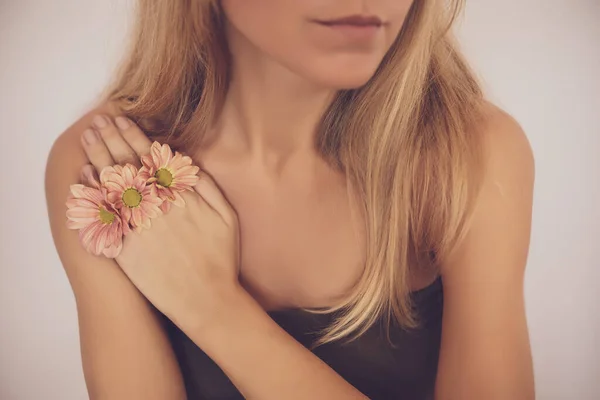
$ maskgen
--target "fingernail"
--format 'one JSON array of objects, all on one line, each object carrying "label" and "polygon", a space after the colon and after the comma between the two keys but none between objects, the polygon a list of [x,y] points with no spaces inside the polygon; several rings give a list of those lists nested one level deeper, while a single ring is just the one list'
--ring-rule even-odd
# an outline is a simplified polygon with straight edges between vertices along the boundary
[{"label": "fingernail", "polygon": [[105,128],[108,124],[107,119],[102,116],[98,115],[94,117],[92,123],[96,128],[100,129]]},{"label": "fingernail", "polygon": [[89,145],[92,145],[96,143],[98,139],[96,132],[91,129],[88,129],[84,131],[83,136],[85,143]]},{"label": "fingernail", "polygon": [[129,120],[126,118],[121,116],[117,116],[115,120],[115,123],[119,129],[123,130],[127,129],[131,125]]}]

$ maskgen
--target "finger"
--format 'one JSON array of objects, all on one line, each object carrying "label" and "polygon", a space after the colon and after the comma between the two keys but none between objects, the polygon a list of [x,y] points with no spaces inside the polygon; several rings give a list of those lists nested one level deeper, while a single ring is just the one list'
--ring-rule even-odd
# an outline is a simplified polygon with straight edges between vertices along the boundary
[{"label": "finger", "polygon": [[[202,219],[208,214],[214,214],[217,218],[221,218],[218,214],[206,201],[202,196],[195,192],[186,191],[184,192],[180,192],[179,194],[183,199],[185,203],[185,207],[172,206],[170,210],[187,210],[187,212],[190,212]],[[191,203],[195,207],[188,207]]]},{"label": "finger", "polygon": [[218,213],[226,224],[231,227],[237,225],[237,217],[236,213],[215,182],[206,172],[200,171],[198,175],[200,178],[194,188],[199,195],[205,200],[208,205]]},{"label": "finger", "polygon": [[112,165],[115,163],[108,149],[98,133],[93,128],[89,128],[84,131],[81,140],[84,151],[89,161],[94,167],[99,174],[104,167]]},{"label": "finger", "polygon": [[100,187],[99,177],[94,166],[90,164],[85,164],[82,168],[80,172],[80,182],[86,186],[96,188]]},{"label": "finger", "polygon": [[125,140],[116,126],[109,117],[102,115],[96,115],[94,118],[92,123],[95,129],[99,132],[101,137],[110,153],[115,163],[122,165],[129,163],[139,167],[141,164],[139,158],[134,151]]},{"label": "finger", "polygon": [[119,116],[115,118],[115,124],[119,129],[122,136],[127,143],[133,150],[139,158],[140,157],[149,154],[152,142],[140,128],[131,120],[123,116]]}]

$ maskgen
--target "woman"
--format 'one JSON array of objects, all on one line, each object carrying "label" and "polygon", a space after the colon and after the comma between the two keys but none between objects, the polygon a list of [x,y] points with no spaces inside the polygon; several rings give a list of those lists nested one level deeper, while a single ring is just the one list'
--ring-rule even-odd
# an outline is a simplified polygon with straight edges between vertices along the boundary
[{"label": "woman", "polygon": [[[243,0],[139,2],[137,33],[125,65],[104,101],[65,132],[55,143],[48,161],[46,181],[50,217],[55,242],[77,300],[84,373],[91,399],[400,399],[533,399],[532,367],[523,298],[523,279],[529,244],[534,168],[532,153],[525,135],[512,118],[483,100],[479,86],[452,41],[449,28],[460,8],[460,1],[425,0],[321,1]],[[127,235],[121,255],[114,260],[88,255],[65,225],[65,198],[69,185],[76,182],[82,165],[90,163],[98,170],[113,164],[134,163],[149,150],[154,139],[192,156],[203,172],[194,192],[185,195],[186,205],[154,219],[151,229]]]}]

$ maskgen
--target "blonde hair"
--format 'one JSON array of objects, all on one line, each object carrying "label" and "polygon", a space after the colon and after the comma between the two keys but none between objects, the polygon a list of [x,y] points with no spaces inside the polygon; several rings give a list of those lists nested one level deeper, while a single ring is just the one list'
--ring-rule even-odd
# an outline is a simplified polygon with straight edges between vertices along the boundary
[{"label": "blonde hair", "polygon": [[[409,276],[418,269],[428,269],[436,273],[440,263],[461,239],[465,233],[479,186],[482,166],[480,141],[474,128],[481,119],[484,100],[479,86],[453,41],[450,28],[463,6],[462,0],[415,0],[410,8],[401,32],[370,81],[361,88],[340,91],[322,118],[316,141],[317,149],[330,164],[344,171],[349,182],[356,190],[365,220],[366,242],[366,261],[364,273],[348,295],[338,306],[313,312],[335,312],[338,316],[320,337],[319,344],[341,339],[355,339],[382,317],[390,324],[393,320],[408,329],[419,325],[411,302]],[[167,1],[139,0],[137,25],[131,49],[113,85],[108,88],[106,99],[115,102],[153,138],[188,153],[199,149],[204,131],[208,131],[218,115],[228,86],[228,52],[218,3],[214,1]]]}]

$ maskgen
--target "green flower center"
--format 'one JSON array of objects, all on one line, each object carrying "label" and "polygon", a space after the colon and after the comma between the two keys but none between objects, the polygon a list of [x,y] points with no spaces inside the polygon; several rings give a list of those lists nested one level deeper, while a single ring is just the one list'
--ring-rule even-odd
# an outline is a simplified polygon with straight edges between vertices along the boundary
[{"label": "green flower center", "polygon": [[99,215],[100,221],[104,224],[111,224],[114,222],[115,218],[116,217],[114,213],[107,211],[104,207],[100,207],[99,210]]},{"label": "green flower center", "polygon": [[122,200],[127,207],[132,208],[139,206],[142,200],[142,196],[141,194],[137,189],[133,188],[128,188],[128,189],[124,191],[122,196]]},{"label": "green flower center", "polygon": [[156,171],[155,176],[156,179],[158,184],[164,187],[168,187],[172,184],[173,178],[173,176],[170,171],[165,168],[161,168]]}]

